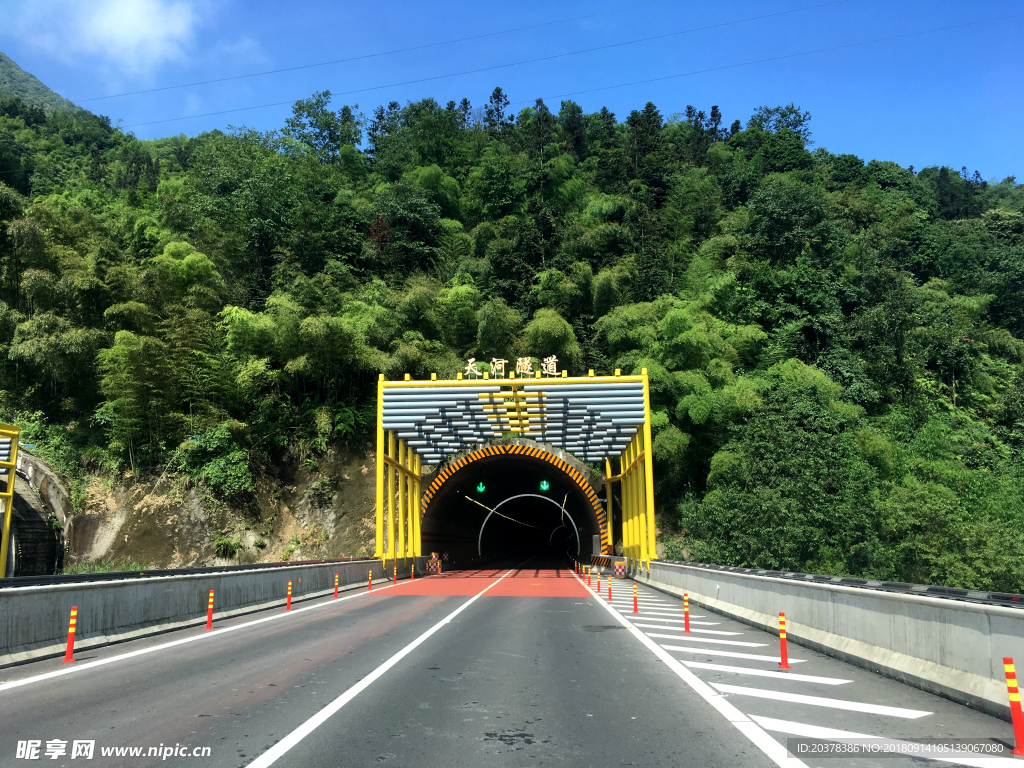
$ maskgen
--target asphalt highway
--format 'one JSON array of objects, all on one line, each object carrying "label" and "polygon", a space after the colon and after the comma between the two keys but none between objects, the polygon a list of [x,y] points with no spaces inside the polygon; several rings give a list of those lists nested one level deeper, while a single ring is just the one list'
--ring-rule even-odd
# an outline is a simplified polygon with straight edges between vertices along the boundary
[{"label": "asphalt highway", "polygon": [[[614,602],[595,594],[566,567],[534,559],[516,567],[508,563],[482,570],[457,572],[301,604],[289,613],[278,610],[218,622],[213,632],[189,629],[77,654],[74,666],[51,660],[0,670],[0,766],[241,766],[293,768],[352,766],[671,766],[858,766],[878,764],[855,759],[804,761],[785,757],[786,730],[821,726],[820,711],[837,714],[850,731],[885,736],[1008,736],[1009,725],[922,692],[793,646],[794,674],[781,680],[759,676],[777,666],[763,661],[778,650],[778,639],[700,610],[693,613],[696,632],[687,639],[678,631],[680,601],[641,587],[640,615],[632,615],[631,584],[616,579]],[[94,742],[92,759],[74,755],[74,742]],[[921,765],[908,760],[885,759],[886,768]],[[848,706],[853,699],[876,708],[862,712]],[[842,705],[822,705],[822,697],[835,697]],[[25,752],[37,741],[35,762]],[[841,697],[834,688],[857,688]]]}]

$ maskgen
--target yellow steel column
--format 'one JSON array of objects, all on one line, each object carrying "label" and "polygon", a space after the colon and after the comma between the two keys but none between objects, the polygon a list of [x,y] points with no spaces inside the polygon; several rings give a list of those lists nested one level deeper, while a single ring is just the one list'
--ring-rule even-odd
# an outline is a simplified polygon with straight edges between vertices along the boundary
[{"label": "yellow steel column", "polygon": [[622,555],[627,557],[628,529],[627,515],[628,513],[628,491],[627,479],[624,473],[624,470],[628,462],[628,447],[620,454],[619,461],[619,468],[620,508],[621,531],[623,550]]},{"label": "yellow steel column", "polygon": [[7,438],[11,441],[9,459],[0,463],[0,468],[6,469],[7,477],[7,486],[0,494],[0,510],[3,516],[0,526],[0,578],[13,574],[6,573],[8,555],[10,544],[10,532],[13,515],[13,497],[15,482],[15,474],[20,430],[20,426],[0,423],[0,436]]},{"label": "yellow steel column", "polygon": [[414,453],[413,464],[413,470],[416,476],[414,481],[412,509],[410,513],[412,523],[411,527],[412,533],[413,553],[413,557],[420,557],[422,554],[421,535],[421,506],[422,502],[421,498],[422,492],[421,486],[422,482],[422,458],[418,453]]},{"label": "yellow steel column", "polygon": [[634,559],[639,560],[641,556],[640,527],[641,520],[640,515],[640,489],[638,467],[640,448],[638,434],[633,437],[633,465],[630,470],[631,480],[633,490],[632,499],[634,510],[632,521],[632,536],[634,548]]},{"label": "yellow steel column", "polygon": [[656,525],[654,507],[653,468],[653,444],[651,428],[650,388],[647,370],[645,367],[641,372],[644,378],[643,384],[645,417],[643,431],[648,453],[645,457],[643,477],[646,493],[647,529],[648,548],[650,555],[650,559],[657,559],[656,536]]},{"label": "yellow steel column", "polygon": [[[392,559],[397,559],[395,543],[395,471],[390,464],[387,466],[388,524],[388,548],[389,554]],[[396,456],[396,439],[393,431],[388,431],[388,457],[394,460]]]},{"label": "yellow steel column", "polygon": [[606,482],[606,538],[602,538],[602,552],[598,554],[604,554],[605,545],[609,540],[614,547],[613,526],[613,492],[614,484],[611,480],[612,476],[612,468],[610,459],[606,458],[605,462]]},{"label": "yellow steel column", "polygon": [[631,537],[631,558],[635,560],[638,557],[639,543],[637,535],[638,527],[638,514],[639,510],[637,493],[638,489],[637,486],[636,463],[638,454],[638,450],[636,436],[634,435],[630,447],[630,461],[631,465],[629,470],[630,484],[631,517],[630,521]]},{"label": "yellow steel column", "polygon": [[375,558],[383,558],[384,554],[384,471],[385,437],[383,427],[383,391],[384,375],[380,374],[378,379],[377,392],[377,403],[376,426],[377,434],[376,447],[376,498]]},{"label": "yellow steel column", "polygon": [[623,516],[624,542],[623,553],[626,558],[633,558],[633,531],[632,518],[634,507],[632,499],[633,486],[631,473],[629,467],[633,457],[632,446],[632,439],[626,449],[622,483],[623,493]]},{"label": "yellow steel column", "polygon": [[[406,491],[408,479],[406,473],[399,470],[397,474],[398,486],[397,518],[398,538],[398,543],[396,551],[396,557],[406,558],[406,533],[405,529],[406,517],[405,510],[407,495]],[[398,462],[401,469],[406,469],[406,447],[403,439],[398,440]]]},{"label": "yellow steel column", "polygon": [[635,467],[637,482],[638,512],[637,516],[638,524],[638,557],[641,562],[649,559],[647,543],[647,512],[646,505],[643,467],[648,458],[648,446],[644,443],[642,431],[637,430],[638,456],[642,456],[639,464]]}]

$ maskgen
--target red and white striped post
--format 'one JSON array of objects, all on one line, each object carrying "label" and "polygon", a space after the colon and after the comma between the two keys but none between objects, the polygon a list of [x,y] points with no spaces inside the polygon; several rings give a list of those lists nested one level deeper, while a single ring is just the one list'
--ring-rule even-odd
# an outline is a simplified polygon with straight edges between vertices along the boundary
[{"label": "red and white striped post", "polygon": [[369,571],[368,578],[368,591],[372,591],[372,567]]},{"label": "red and white striped post", "polygon": [[287,594],[286,611],[291,611],[292,591],[292,580],[289,580],[287,587]]},{"label": "red and white striped post", "polygon": [[336,573],[334,583],[334,599],[338,599],[339,579],[339,575],[340,574]]},{"label": "red and white striped post", "polygon": [[638,613],[638,603],[637,586],[635,582],[633,584],[633,613],[636,614]]},{"label": "red and white striped post", "polygon": [[779,669],[792,669],[788,662],[787,641],[786,622],[784,612],[779,612],[780,656],[780,660]]},{"label": "red and white striped post", "polygon": [[689,608],[688,593],[684,593],[684,633],[690,633],[690,617]]},{"label": "red and white striped post", "polygon": [[70,614],[70,620],[65,659],[61,663],[71,663],[75,662],[73,655],[75,637],[77,620],[77,606],[72,606]]},{"label": "red and white striped post", "polygon": [[1003,660],[1009,698],[1012,722],[1015,740],[1015,747],[1011,753],[1015,755],[1024,755],[1024,719],[1020,699],[1020,693],[1017,681],[1014,664],[1012,657],[1004,657]]},{"label": "red and white striped post", "polygon": [[208,602],[208,608],[206,629],[210,631],[213,627],[213,613],[214,595],[214,591],[212,588],[209,593]]},{"label": "red and white striped post", "polygon": [[596,590],[598,594],[600,594],[601,588],[601,574],[598,570],[597,575]]},{"label": "red and white striped post", "polygon": [[587,577],[587,583],[589,587],[591,584],[591,571],[589,566],[588,565],[586,569]]}]

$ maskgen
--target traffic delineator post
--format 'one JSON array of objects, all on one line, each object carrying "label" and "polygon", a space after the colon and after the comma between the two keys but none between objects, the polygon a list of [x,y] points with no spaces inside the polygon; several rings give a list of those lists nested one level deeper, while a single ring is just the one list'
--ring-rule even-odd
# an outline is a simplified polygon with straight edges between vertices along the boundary
[{"label": "traffic delineator post", "polygon": [[1015,747],[1011,752],[1015,755],[1024,755],[1024,719],[1020,699],[1020,693],[1015,670],[1014,662],[1012,657],[1003,657],[1004,671],[1006,677],[1012,724],[1014,733]]},{"label": "traffic delineator post", "polygon": [[688,593],[684,593],[683,599],[684,601],[684,633],[690,633],[690,628],[689,623],[690,619],[689,608]]},{"label": "traffic delineator post", "polygon": [[601,588],[601,574],[598,570],[597,575],[596,590],[598,594],[600,594]]},{"label": "traffic delineator post", "polygon": [[792,669],[788,662],[787,641],[786,622],[784,612],[779,612],[780,656],[780,660],[779,669]]},{"label": "traffic delineator post", "polygon": [[287,587],[287,594],[286,611],[291,611],[292,591],[292,580],[289,580]]},{"label": "traffic delineator post", "polygon": [[368,578],[368,591],[372,591],[372,567],[369,571]]},{"label": "traffic delineator post", "polygon": [[612,593],[612,583],[610,578],[609,577],[608,584],[608,602],[612,602],[613,598]]},{"label": "traffic delineator post", "polygon": [[336,573],[334,583],[334,599],[338,599],[339,579],[339,575],[340,574]]},{"label": "traffic delineator post", "polygon": [[73,655],[75,637],[77,620],[77,606],[73,606],[71,609],[68,636],[65,656],[62,663],[71,663],[75,662]]},{"label": "traffic delineator post", "polygon": [[397,584],[397,561],[394,567],[394,571],[393,582],[396,586]]},{"label": "traffic delineator post", "polygon": [[589,565],[586,570],[587,570],[587,583],[589,587],[591,584],[591,571]]},{"label": "traffic delineator post", "polygon": [[214,595],[214,591],[212,588],[209,592],[208,603],[208,608],[206,629],[210,631],[213,627],[213,613]]},{"label": "traffic delineator post", "polygon": [[410,569],[410,580],[415,580],[415,574],[416,564],[415,559],[414,559]]},{"label": "traffic delineator post", "polygon": [[633,584],[633,613],[636,614],[638,613],[638,603],[637,586],[635,582]]}]

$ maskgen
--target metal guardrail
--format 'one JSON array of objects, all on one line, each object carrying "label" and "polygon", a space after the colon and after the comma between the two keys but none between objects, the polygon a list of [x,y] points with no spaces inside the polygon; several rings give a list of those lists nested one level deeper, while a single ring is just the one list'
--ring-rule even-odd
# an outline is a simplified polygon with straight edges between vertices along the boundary
[{"label": "metal guardrail", "polygon": [[799,581],[857,588],[904,594],[912,594],[1015,608],[1024,609],[1024,595],[1018,594],[971,590],[948,587],[846,577],[819,575],[787,571],[777,571],[753,568],[734,567],[675,560],[659,560],[654,562],[701,568],[705,570],[789,579]]},{"label": "metal guardrail", "polygon": [[158,569],[139,571],[117,571],[88,574],[79,574],[17,577],[0,578],[0,589],[57,584],[98,582],[139,578],[201,574],[228,573],[242,571],[338,563],[363,562],[377,562],[374,558],[351,558],[261,563],[242,565],[196,567],[192,568]]}]

